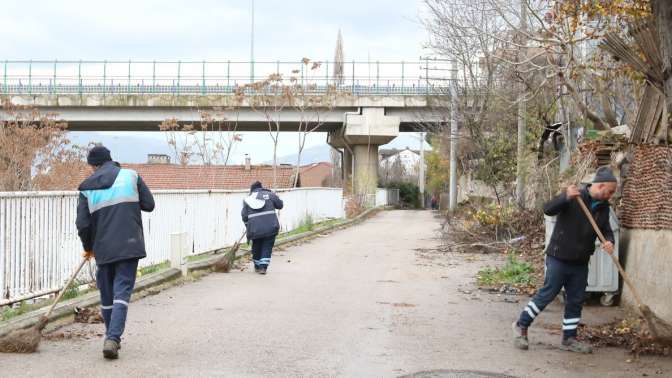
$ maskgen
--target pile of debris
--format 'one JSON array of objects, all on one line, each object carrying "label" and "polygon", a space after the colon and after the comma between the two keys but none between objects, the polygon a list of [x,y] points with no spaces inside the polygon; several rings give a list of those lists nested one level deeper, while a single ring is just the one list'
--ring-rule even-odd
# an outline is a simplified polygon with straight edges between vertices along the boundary
[{"label": "pile of debris", "polygon": [[672,356],[672,346],[662,343],[654,341],[648,331],[645,324],[642,319],[626,319],[596,326],[592,326],[580,325],[579,338],[596,346],[601,347],[621,347],[627,349],[636,356],[645,355]]},{"label": "pile of debris", "polygon": [[529,283],[504,283],[489,287],[481,287],[481,289],[496,292],[516,293],[533,295],[538,287],[543,283],[544,269],[544,255],[543,251],[545,232],[543,216],[539,210],[520,209],[516,208],[503,209],[499,207],[468,202],[461,205],[446,221],[443,228],[443,243],[440,252],[475,253],[497,253],[505,255],[513,254],[518,260],[531,264],[533,268],[532,279]]}]

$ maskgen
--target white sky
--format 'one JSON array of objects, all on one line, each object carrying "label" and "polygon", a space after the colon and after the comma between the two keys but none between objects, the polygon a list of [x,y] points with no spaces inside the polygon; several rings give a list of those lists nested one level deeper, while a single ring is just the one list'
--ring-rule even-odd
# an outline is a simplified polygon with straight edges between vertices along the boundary
[{"label": "white sky", "polygon": [[[115,60],[218,60],[246,61],[250,59],[251,0],[124,0],[106,1],[58,0],[3,1],[0,23],[3,27],[3,38],[0,60],[53,60]],[[255,0],[255,61],[298,60],[306,56],[314,60],[333,60],[337,31],[342,31],[345,60],[413,61],[428,53],[421,48],[426,39],[426,33],[419,21],[422,5],[420,0],[341,0],[337,1],[277,0]],[[249,133],[236,151],[237,156],[248,152],[258,161],[270,160],[272,144],[269,135]],[[166,137],[158,133],[122,133],[106,134],[97,133],[97,140],[102,135],[136,141],[140,138],[148,138],[147,146]],[[295,154],[296,143],[281,143],[279,155]],[[310,135],[307,146],[325,144],[326,134]],[[282,138],[293,142],[297,137],[288,133]],[[86,142],[86,134],[76,140]],[[402,147],[411,142],[401,142]],[[144,146],[130,146],[136,149]]]}]

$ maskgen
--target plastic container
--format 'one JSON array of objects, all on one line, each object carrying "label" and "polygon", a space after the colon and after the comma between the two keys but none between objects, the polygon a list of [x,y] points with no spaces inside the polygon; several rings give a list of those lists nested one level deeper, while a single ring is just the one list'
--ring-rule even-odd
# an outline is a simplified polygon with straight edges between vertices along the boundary
[{"label": "plastic container", "polygon": [[[590,260],[589,264],[588,285],[586,291],[591,292],[602,293],[600,303],[604,306],[610,306],[614,304],[614,299],[619,290],[619,273],[617,268],[608,254],[601,249],[599,240],[596,239],[596,250]],[[613,209],[610,209],[610,223],[615,239],[614,254],[618,259],[619,253],[619,243],[620,229],[617,217]],[[548,246],[556,221],[556,217],[545,216],[545,246]]]}]

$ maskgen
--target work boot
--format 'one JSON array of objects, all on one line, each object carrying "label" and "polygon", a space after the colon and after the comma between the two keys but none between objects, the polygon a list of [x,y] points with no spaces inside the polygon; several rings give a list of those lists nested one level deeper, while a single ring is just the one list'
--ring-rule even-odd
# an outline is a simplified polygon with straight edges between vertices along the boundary
[{"label": "work boot", "polygon": [[106,359],[117,359],[118,357],[118,351],[120,348],[120,344],[116,341],[109,339],[104,340],[103,354]]},{"label": "work boot", "polygon": [[592,353],[592,347],[585,343],[579,341],[574,337],[567,338],[563,338],[560,349],[573,352],[587,354]]},{"label": "work boot", "polygon": [[528,350],[529,346],[529,343],[527,335],[527,328],[520,327],[517,322],[512,323],[513,339],[513,343],[516,348],[523,350]]}]

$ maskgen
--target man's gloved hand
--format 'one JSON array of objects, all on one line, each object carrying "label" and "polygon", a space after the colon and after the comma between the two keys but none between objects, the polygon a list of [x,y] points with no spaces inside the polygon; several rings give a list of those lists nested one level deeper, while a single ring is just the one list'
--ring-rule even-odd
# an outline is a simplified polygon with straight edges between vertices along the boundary
[{"label": "man's gloved hand", "polygon": [[606,242],[602,244],[602,249],[609,254],[613,254],[614,250],[614,244],[610,241],[606,241]]},{"label": "man's gloved hand", "polygon": [[93,251],[84,251],[81,256],[87,260],[91,260],[95,255]]},{"label": "man's gloved hand", "polygon": [[578,187],[575,185],[569,185],[566,190],[566,194],[567,198],[571,200],[572,199],[580,196],[580,192]]}]

